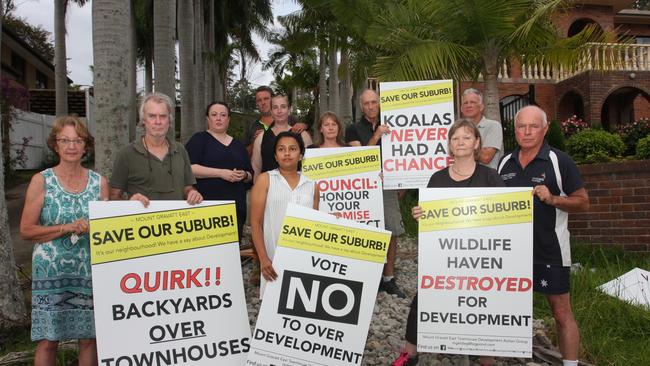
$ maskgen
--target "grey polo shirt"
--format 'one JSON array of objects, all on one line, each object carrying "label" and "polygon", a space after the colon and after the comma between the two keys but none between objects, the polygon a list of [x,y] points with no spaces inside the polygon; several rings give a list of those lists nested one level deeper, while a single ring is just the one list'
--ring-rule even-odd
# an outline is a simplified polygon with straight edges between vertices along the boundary
[{"label": "grey polo shirt", "polygon": [[503,131],[501,123],[494,120],[488,119],[483,116],[478,125],[477,124],[481,137],[482,147],[489,147],[497,149],[497,151],[488,165],[490,168],[496,169],[500,160],[503,155]]},{"label": "grey polo shirt", "polygon": [[141,138],[120,150],[114,162],[113,171],[110,180],[110,186],[125,191],[129,197],[136,193],[143,194],[151,200],[184,200],[184,188],[195,184],[196,182],[191,170],[191,164],[185,148],[177,142],[168,140],[169,151],[162,161],[147,151],[144,146]]}]

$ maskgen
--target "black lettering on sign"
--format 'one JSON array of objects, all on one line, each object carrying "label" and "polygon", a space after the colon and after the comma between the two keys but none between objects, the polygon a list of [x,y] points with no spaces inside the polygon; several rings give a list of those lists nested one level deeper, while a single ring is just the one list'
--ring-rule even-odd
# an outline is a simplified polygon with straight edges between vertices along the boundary
[{"label": "black lettering on sign", "polygon": [[278,313],[293,316],[351,324],[357,324],[363,287],[363,282],[347,280],[285,270],[283,276]]}]

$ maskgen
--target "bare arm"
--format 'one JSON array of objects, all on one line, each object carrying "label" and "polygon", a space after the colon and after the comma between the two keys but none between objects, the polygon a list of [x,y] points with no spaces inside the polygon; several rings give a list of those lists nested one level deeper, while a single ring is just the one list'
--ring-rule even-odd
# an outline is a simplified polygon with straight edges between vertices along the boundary
[{"label": "bare arm", "polygon": [[362,146],[361,142],[354,140],[356,141],[351,141],[347,144],[349,144],[349,146],[359,147],[357,146]]},{"label": "bare arm", "polygon": [[262,173],[256,180],[251,192],[250,217],[252,239],[258,255],[260,263],[260,269],[262,274],[266,280],[274,280],[277,276],[265,247],[263,227],[264,223],[264,213],[269,185],[269,177],[267,173]]},{"label": "bare arm", "polygon": [[297,134],[301,134],[303,131],[307,131],[308,127],[305,123],[299,122],[297,122],[292,126],[291,131]]},{"label": "bare arm", "polygon": [[262,167],[261,146],[262,141],[263,137],[263,134],[260,134],[255,140],[253,146],[253,153],[251,159],[252,169],[253,167],[254,182],[256,182],[258,176],[260,175]]},{"label": "bare arm", "polygon": [[492,160],[498,150],[496,148],[492,147],[483,147],[479,153],[479,162],[480,162],[484,164],[489,164]]},{"label": "bare arm", "polygon": [[300,134],[303,140],[305,147],[312,145],[312,140],[309,134],[305,131],[304,131]]},{"label": "bare arm", "polygon": [[241,170],[237,170],[214,168],[208,167],[198,164],[192,164],[191,167],[193,175],[197,178],[219,178],[230,182],[234,182],[245,181],[249,175],[245,171]]},{"label": "bare arm", "polygon": [[105,177],[101,176],[100,179],[100,199],[104,201],[108,200],[109,198],[110,193],[109,192],[109,188],[110,188],[107,181]]},{"label": "bare arm", "polygon": [[546,186],[541,185],[534,187],[533,192],[543,202],[566,212],[581,212],[589,210],[589,198],[586,189],[580,188],[569,195],[565,197],[552,195]]},{"label": "bare arm", "polygon": [[215,168],[208,167],[198,164],[192,164],[191,167],[193,175],[197,178],[220,178],[224,179],[226,171],[230,170]]},{"label": "bare arm", "polygon": [[122,189],[110,187],[109,192],[109,200],[123,200],[123,193],[124,193]]},{"label": "bare arm", "polygon": [[316,186],[315,184],[314,190],[313,207],[315,210],[319,210],[319,207],[320,191],[317,184]]},{"label": "bare arm", "polygon": [[384,124],[380,124],[375,131],[373,135],[369,140],[367,146],[373,146],[377,144],[380,140],[382,135],[390,132],[390,129],[388,125]]},{"label": "bare arm", "polygon": [[45,182],[43,175],[39,173],[33,176],[27,189],[20,225],[20,237],[33,243],[46,242],[64,236],[70,233],[82,234],[88,231],[88,221],[80,219],[73,222],[49,226],[44,226],[39,223],[39,219],[44,202],[45,194],[44,186]]}]

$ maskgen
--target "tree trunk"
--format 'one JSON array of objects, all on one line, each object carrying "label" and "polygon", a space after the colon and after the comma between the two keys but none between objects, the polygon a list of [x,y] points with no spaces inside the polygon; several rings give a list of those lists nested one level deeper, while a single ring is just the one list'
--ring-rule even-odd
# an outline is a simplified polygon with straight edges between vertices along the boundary
[{"label": "tree trunk", "polygon": [[215,101],[215,64],[214,60],[215,48],[215,6],[214,1],[208,1],[208,26],[205,33],[205,36],[208,54],[210,55],[209,62],[204,61],[205,74],[206,104]]},{"label": "tree trunk", "polygon": [[195,0],[195,19],[194,24],[195,28],[194,39],[195,51],[194,58],[195,64],[194,87],[194,114],[192,118],[192,124],[193,132],[199,131],[205,129],[205,119],[204,115],[205,101],[205,89],[203,49],[204,41],[204,22],[205,20],[203,8],[203,0]]},{"label": "tree trunk", "polygon": [[128,122],[129,136],[129,141],[133,141],[136,137],[138,120],[137,103],[137,52],[136,29],[135,11],[134,6],[135,0],[130,0],[131,10],[130,8],[129,27],[129,62],[128,86],[129,100]]},{"label": "tree trunk", "polygon": [[341,61],[340,66],[343,70],[343,77],[341,81],[340,106],[339,106],[341,121],[344,126],[350,125],[353,121],[352,102],[351,69],[349,57],[349,50],[345,49],[341,49]]},{"label": "tree trunk", "polygon": [[150,54],[147,54],[145,58],[145,93],[151,93],[153,90],[153,65],[152,58]]},{"label": "tree trunk", "polygon": [[483,72],[485,84],[484,98],[485,111],[484,113],[487,118],[500,121],[499,99],[498,80],[498,56],[500,50],[494,46],[490,47],[489,45],[483,56],[484,68]]},{"label": "tree trunk", "polygon": [[[4,159],[0,158],[0,333],[10,328],[22,325],[26,322],[26,316],[24,300],[17,276],[12,243],[10,235],[10,231],[6,199],[5,198]],[[0,1],[0,14],[2,14],[3,3]],[[2,136],[2,123],[0,123],[0,136]],[[2,151],[2,139],[0,139],[0,151]],[[0,17],[0,30],[2,27],[2,17]]]},{"label": "tree trunk", "polygon": [[336,114],[340,116],[339,104],[340,106],[339,97],[339,87],[338,64],[338,52],[336,42],[334,39],[330,39],[329,58],[329,104],[329,109]]},{"label": "tree trunk", "polygon": [[[175,11],[175,1],[171,0],[156,0],[154,11],[154,59],[155,91],[166,95],[170,97],[174,105],[171,114],[175,113],[176,88],[175,87],[175,55],[174,28],[172,18]],[[168,136],[171,140],[175,140],[175,125],[172,123],[168,132]]]},{"label": "tree trunk", "polygon": [[319,98],[319,108],[317,118],[319,118],[322,113],[329,110],[328,100],[327,95],[327,77],[326,73],[327,69],[327,59],[326,54],[324,48],[326,47],[321,47],[319,53],[319,82],[318,86]]},{"label": "tree trunk", "polygon": [[179,0],[178,5],[178,26],[179,48],[180,74],[181,117],[180,121],[181,141],[183,144],[188,141],[194,132],[195,127],[194,120],[194,91],[195,87],[194,62],[194,45],[195,41],[194,37],[195,25],[198,21],[195,17],[193,0]]},{"label": "tree trunk", "polygon": [[66,36],[65,21],[66,8],[67,0],[55,0],[54,5],[55,9],[54,14],[55,51],[55,56],[54,60],[55,66],[55,98],[56,116],[63,116],[68,115],[67,77],[66,58],[66,44],[65,40]]},{"label": "tree trunk", "polygon": [[245,51],[244,50],[243,46],[240,46],[239,53],[240,51],[241,73],[240,80],[242,80],[246,79],[246,68],[247,68]]},{"label": "tree trunk", "polygon": [[103,176],[110,177],[112,172],[112,164],[115,156],[120,149],[128,143],[128,122],[130,104],[129,93],[124,93],[124,86],[128,84],[129,72],[129,55],[123,51],[129,48],[130,39],[124,36],[124,30],[129,28],[131,0],[105,0],[92,2],[93,33],[93,52],[95,76],[95,119],[102,122],[96,124],[96,168]]}]

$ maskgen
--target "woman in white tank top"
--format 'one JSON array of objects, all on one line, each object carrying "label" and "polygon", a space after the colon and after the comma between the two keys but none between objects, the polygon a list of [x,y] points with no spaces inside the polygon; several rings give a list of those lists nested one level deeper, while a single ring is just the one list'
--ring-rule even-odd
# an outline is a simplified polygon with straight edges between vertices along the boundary
[{"label": "woman in white tank top", "polygon": [[250,211],[252,238],[259,257],[261,274],[265,280],[272,281],[276,279],[277,275],[272,265],[275,249],[288,203],[290,202],[318,210],[319,193],[314,181],[307,178],[299,172],[299,165],[305,150],[304,144],[300,136],[288,131],[278,134],[274,148],[276,158],[279,168],[261,174],[256,179],[251,194],[251,207]]}]

